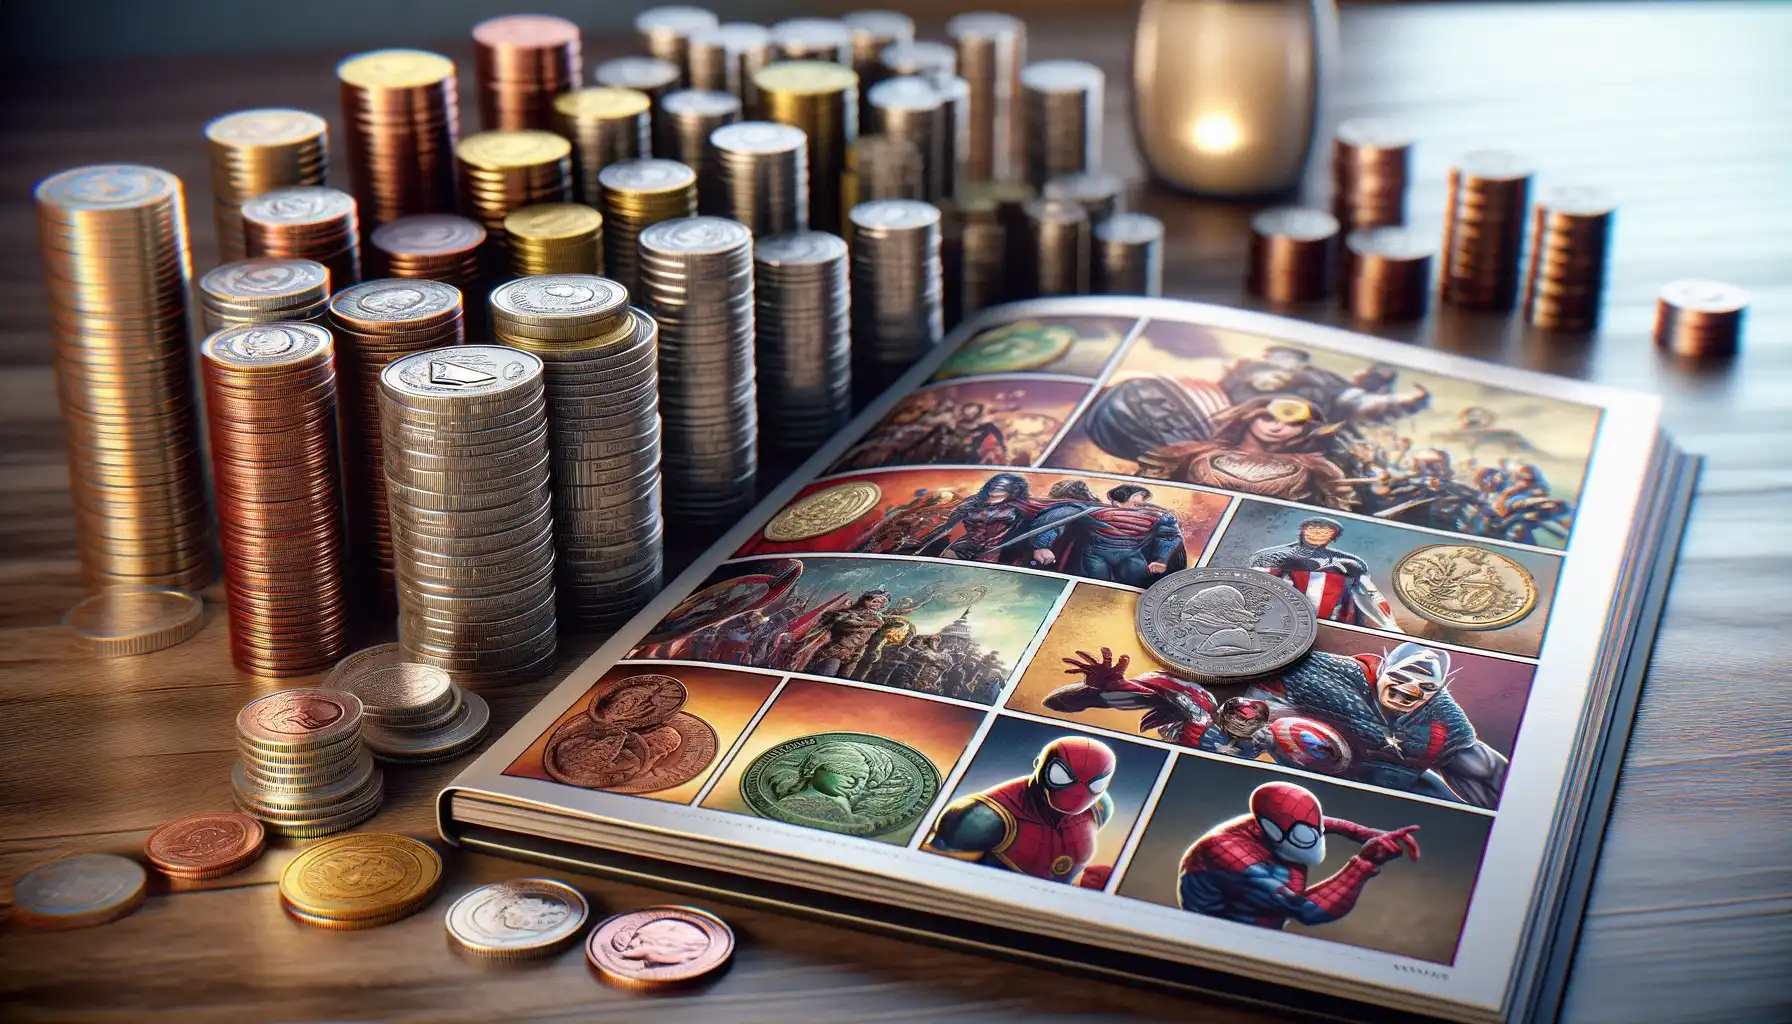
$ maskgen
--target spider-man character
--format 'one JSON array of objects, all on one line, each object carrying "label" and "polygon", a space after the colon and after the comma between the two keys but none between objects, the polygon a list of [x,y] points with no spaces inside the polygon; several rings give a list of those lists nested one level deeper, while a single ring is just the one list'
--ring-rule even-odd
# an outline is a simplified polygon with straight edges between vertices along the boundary
[{"label": "spider-man character", "polygon": [[1144,710],[1136,729],[1143,734],[1154,729],[1163,740],[1206,751],[1251,759],[1268,751],[1272,743],[1265,729],[1270,723],[1271,705],[1265,700],[1234,697],[1221,704],[1205,686],[1158,669],[1128,678],[1129,656],[1124,654],[1115,659],[1110,648],[1103,647],[1100,660],[1084,650],[1075,652],[1078,657],[1060,659],[1069,667],[1064,674],[1081,676],[1083,681],[1058,688],[1045,697],[1042,705],[1051,710],[1070,714],[1095,709]]},{"label": "spider-man character", "polygon": [[[1179,871],[1178,899],[1183,910],[1278,930],[1291,918],[1308,926],[1340,920],[1354,908],[1367,881],[1379,873],[1381,866],[1404,855],[1416,862],[1420,856],[1416,824],[1384,832],[1345,820],[1324,816],[1318,797],[1303,787],[1280,781],[1258,786],[1249,797],[1250,813],[1220,824],[1198,839],[1184,854]],[[1363,845],[1337,873],[1308,886],[1308,869],[1324,861],[1326,835],[1339,835]]]},{"label": "spider-man character", "polygon": [[922,849],[967,861],[980,863],[1045,879],[1098,889],[1105,887],[1112,865],[1087,865],[1095,851],[1099,831],[1113,815],[1113,802],[1106,792],[1118,763],[1114,750],[1099,741],[1082,736],[1061,736],[1046,744],[1035,760],[1033,773],[955,800],[942,814]]}]

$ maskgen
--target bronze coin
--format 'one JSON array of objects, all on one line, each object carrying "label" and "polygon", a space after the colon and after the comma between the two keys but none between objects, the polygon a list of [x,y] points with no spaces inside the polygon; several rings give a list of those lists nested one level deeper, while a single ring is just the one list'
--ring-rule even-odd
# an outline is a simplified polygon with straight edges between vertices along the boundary
[{"label": "bronze coin", "polygon": [[613,729],[641,729],[664,722],[682,707],[689,694],[681,681],[669,675],[645,673],[630,676],[601,685],[592,696],[587,712],[596,724]]},{"label": "bronze coin", "polygon": [[554,731],[543,753],[543,767],[552,778],[562,783],[583,788],[604,789],[629,782],[647,770],[650,763],[647,745],[639,733],[601,726],[587,716],[572,718]]},{"label": "bronze coin", "polygon": [[639,733],[646,751],[646,765],[643,771],[628,780],[606,787],[612,792],[635,794],[657,792],[681,785],[700,775],[715,759],[719,743],[714,730],[704,719],[679,711],[665,723]]},{"label": "bronze coin", "polygon": [[155,829],[146,840],[145,855],[152,864],[166,874],[184,878],[211,878],[234,872],[258,859],[265,847],[265,829],[259,821],[250,815],[232,812],[201,812],[167,822]]},{"label": "bronze coin", "polygon": [[586,943],[587,959],[606,981],[628,987],[657,987],[690,983],[721,970],[730,960],[736,942],[729,926],[715,916],[692,907],[658,906],[612,916],[595,928]]}]

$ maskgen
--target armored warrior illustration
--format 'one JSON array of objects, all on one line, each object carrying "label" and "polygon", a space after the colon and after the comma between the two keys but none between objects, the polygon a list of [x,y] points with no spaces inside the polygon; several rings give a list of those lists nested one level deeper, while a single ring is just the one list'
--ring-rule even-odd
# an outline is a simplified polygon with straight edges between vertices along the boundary
[{"label": "armored warrior illustration", "polygon": [[1266,729],[1270,722],[1270,706],[1265,700],[1234,697],[1222,703],[1203,685],[1158,669],[1128,678],[1129,656],[1124,654],[1115,659],[1110,648],[1103,648],[1099,659],[1084,651],[1076,651],[1077,657],[1060,659],[1068,666],[1064,674],[1083,677],[1081,681],[1058,688],[1046,696],[1042,705],[1055,712],[1074,713],[1100,708],[1145,711],[1136,728],[1142,733],[1154,730],[1163,741],[1252,760],[1268,750],[1270,742]]},{"label": "armored warrior illustration", "polygon": [[[1382,866],[1404,855],[1416,862],[1420,856],[1416,824],[1385,832],[1324,814],[1317,796],[1303,787],[1279,781],[1258,786],[1249,797],[1249,813],[1220,824],[1196,840],[1183,855],[1178,876],[1178,899],[1183,910],[1273,929],[1282,929],[1290,918],[1307,926],[1338,921],[1353,910],[1369,879],[1379,874]],[[1325,860],[1327,835],[1339,835],[1362,846],[1336,874],[1308,886],[1308,870]]]},{"label": "armored warrior illustration", "polygon": [[911,501],[891,508],[853,546],[854,551],[870,553],[907,553],[938,528],[949,517],[959,501],[957,494],[949,489],[919,490]]},{"label": "armored warrior illustration", "polygon": [[1117,755],[1107,745],[1088,737],[1062,736],[1047,743],[1035,760],[1033,773],[955,800],[943,812],[922,849],[1043,879],[1101,889],[1107,882],[1112,865],[1090,865],[1100,830],[1114,814],[1113,801],[1105,792],[1117,766]]},{"label": "armored warrior illustration", "polygon": [[[1030,500],[1030,487],[1025,477],[1015,473],[1001,473],[990,477],[976,493],[959,504],[947,519],[916,547],[916,553],[973,561],[1014,563],[1024,560],[1026,550],[1004,547],[1005,541],[1012,535],[1027,530],[1038,506]],[[962,527],[963,535],[955,540],[946,539],[954,527]]]},{"label": "armored warrior illustration", "polygon": [[1256,551],[1247,566],[1284,580],[1309,597],[1320,619],[1404,633],[1396,621],[1390,606],[1369,575],[1367,563],[1359,556],[1330,547],[1344,532],[1343,523],[1329,517],[1315,516],[1301,521],[1297,541]]},{"label": "armored warrior illustration", "polygon": [[799,664],[790,667],[822,675],[839,675],[850,673],[857,665],[875,637],[889,622],[883,611],[891,605],[891,594],[880,588],[863,593],[847,607],[823,612],[814,620],[813,631],[826,634],[826,640]]}]

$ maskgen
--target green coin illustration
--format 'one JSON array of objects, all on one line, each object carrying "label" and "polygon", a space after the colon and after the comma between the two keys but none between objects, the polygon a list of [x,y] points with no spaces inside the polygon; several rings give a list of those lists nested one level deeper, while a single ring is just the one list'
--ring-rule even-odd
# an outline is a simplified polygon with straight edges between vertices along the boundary
[{"label": "green coin illustration", "polygon": [[741,779],[741,794],[748,806],[761,817],[853,836],[875,836],[913,825],[937,797],[941,784],[940,773],[926,756],[905,744],[874,735],[850,732],[831,732],[805,736],[776,745],[755,758]]}]

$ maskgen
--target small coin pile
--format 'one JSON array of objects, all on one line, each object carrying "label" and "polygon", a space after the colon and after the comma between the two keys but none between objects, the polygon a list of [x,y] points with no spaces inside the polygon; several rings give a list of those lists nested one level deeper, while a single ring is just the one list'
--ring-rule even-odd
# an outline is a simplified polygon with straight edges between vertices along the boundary
[{"label": "small coin pile", "polygon": [[344,61],[337,67],[349,168],[362,220],[377,226],[411,215],[453,211],[455,204],[455,143],[459,136],[459,103],[454,62],[442,55],[419,50],[391,49],[360,54]]},{"label": "small coin pile", "polygon": [[458,950],[479,956],[500,959],[524,959],[551,955],[571,945],[581,935],[590,915],[589,903],[577,889],[552,879],[529,878],[484,885],[462,896],[450,906],[445,916],[447,934]]},{"label": "small coin pile", "polygon": [[461,212],[483,224],[489,242],[499,250],[506,249],[505,219],[513,210],[537,204],[570,202],[572,198],[571,142],[555,133],[541,130],[486,131],[463,138],[456,150],[460,168]]},{"label": "small coin pile", "polygon": [[433,762],[451,759],[472,749],[484,737],[490,722],[490,710],[483,698],[456,685],[445,670],[409,660],[400,644],[383,644],[352,653],[334,666],[322,686],[351,694],[361,701],[363,716],[360,734],[363,742],[376,758],[390,762]]},{"label": "small coin pile", "polygon": [[329,162],[328,127],[323,118],[306,111],[272,108],[239,111],[214,119],[204,127],[210,158],[215,223],[221,263],[243,259],[247,254],[239,209],[245,201],[284,186],[320,186],[325,183]]},{"label": "small coin pile", "polygon": [[1669,282],[1659,293],[1654,331],[1655,344],[1661,349],[1678,356],[1697,357],[1727,357],[1737,353],[1749,300],[1748,292],[1737,286],[1711,280],[1683,279]]},{"label": "small coin pile", "polygon": [[277,321],[306,322],[321,318],[328,306],[332,280],[329,269],[315,260],[263,257],[224,263],[201,277],[198,290],[203,330],[208,334],[232,327]]},{"label": "small coin pile", "polygon": [[579,201],[595,207],[601,204],[603,195],[598,173],[609,164],[650,157],[652,153],[651,124],[651,99],[644,93],[635,90],[595,86],[564,93],[554,99],[556,131],[571,141],[574,172],[574,194]]},{"label": "small coin pile", "polygon": [[723,90],[741,98],[744,117],[760,117],[757,91],[752,77],[773,60],[769,29],[759,25],[741,22],[731,22],[693,31],[688,38],[688,81],[693,88]]},{"label": "small coin pile", "polygon": [[694,216],[697,212],[697,178],[692,168],[673,160],[643,159],[610,164],[599,173],[605,219],[605,264],[607,276],[619,283],[638,301],[641,294],[638,239],[642,232],[654,224],[669,219]]},{"label": "small coin pile", "polygon": [[586,942],[587,960],[603,980],[619,987],[634,989],[663,989],[692,984],[720,973],[730,962],[736,941],[730,926],[711,913],[689,906],[657,906],[611,916],[594,928]]},{"label": "small coin pile", "polygon": [[940,340],[943,334],[940,210],[929,203],[912,200],[880,200],[856,205],[851,212],[851,303],[854,388],[866,397],[887,386]]},{"label": "small coin pile", "polygon": [[1157,218],[1143,213],[1119,212],[1100,220],[1093,228],[1091,290],[1095,294],[1161,297],[1163,288],[1164,251],[1164,224]]},{"label": "small coin pile", "polygon": [[857,76],[848,66],[828,61],[782,61],[766,66],[753,76],[759,97],[759,117],[798,128],[806,134],[809,183],[809,224],[819,230],[839,232],[843,216],[841,182],[847,151],[858,134],[857,118],[859,99]]},{"label": "small coin pile", "polygon": [[472,31],[475,48],[475,79],[482,127],[488,130],[552,129],[554,98],[579,84],[583,68],[579,27],[566,19],[547,15],[521,14],[495,17],[476,24]]},{"label": "small coin pile", "polygon": [[317,186],[291,186],[259,195],[244,203],[240,211],[248,256],[314,260],[329,268],[331,286],[339,289],[359,282],[362,277],[359,225],[355,197],[339,190]]},{"label": "small coin pile", "polygon": [[1059,175],[1099,169],[1102,132],[1105,76],[1095,65],[1075,60],[1053,60],[1030,63],[1021,71],[1022,115],[1026,128],[1026,180],[1038,189]]},{"label": "small coin pile", "polygon": [[1435,243],[1433,239],[1406,228],[1389,226],[1351,231],[1345,240],[1343,286],[1340,293],[1344,308],[1358,319],[1370,322],[1399,322],[1421,319],[1428,310]]},{"label": "small coin pile", "polygon": [[713,213],[745,224],[756,238],[807,229],[809,192],[806,137],[800,129],[770,122],[746,121],[720,127],[709,136],[713,152],[713,177],[700,188],[700,194],[714,197]]},{"label": "small coin pile", "polygon": [[351,930],[378,927],[407,917],[426,906],[435,897],[444,868],[440,856],[427,844],[405,836],[359,833],[334,838],[309,847],[292,859],[280,876],[279,888],[282,907],[293,918],[308,925],[333,930]]},{"label": "small coin pile", "polygon": [[203,601],[197,596],[177,589],[125,586],[105,587],[80,601],[66,613],[62,623],[73,631],[85,650],[101,657],[131,656],[149,653],[177,645],[196,635],[203,626]]},{"label": "small coin pile", "polygon": [[1503,312],[1511,310],[1518,296],[1520,261],[1532,172],[1531,165],[1513,153],[1484,149],[1464,155],[1450,170],[1440,273],[1440,296],[1443,301],[1471,310]]},{"label": "small coin pile", "polygon": [[803,231],[758,238],[754,246],[758,409],[761,445],[780,453],[809,454],[845,426],[851,415],[851,309],[848,253],[845,241],[825,232]]},{"label": "small coin pile", "polygon": [[147,873],[135,860],[113,854],[82,854],[49,863],[22,874],[13,885],[12,919],[25,926],[39,931],[76,929],[101,925],[127,916],[142,904],[147,888]]},{"label": "small coin pile", "polygon": [[1291,304],[1322,298],[1329,294],[1336,281],[1336,254],[1340,223],[1331,214],[1316,209],[1297,207],[1280,207],[1262,211],[1251,220],[1252,235],[1246,285],[1251,294],[1277,304]]},{"label": "small coin pile", "polygon": [[1527,322],[1536,327],[1557,332],[1589,332],[1597,327],[1605,284],[1607,260],[1614,210],[1613,198],[1602,189],[1584,187],[1554,187],[1543,192],[1535,208],[1532,230],[1532,248],[1522,304]]},{"label": "small coin pile", "polygon": [[710,137],[715,130],[741,120],[741,105],[738,97],[725,91],[681,89],[670,93],[664,98],[656,115],[654,152],[660,156],[682,162],[697,172],[700,180],[699,197],[701,212],[710,212],[708,194],[717,191],[709,186],[715,174]]},{"label": "small coin pile", "polygon": [[1027,202],[1023,208],[1026,220],[1026,259],[1022,269],[1021,294],[1026,297],[1043,297],[1088,294],[1091,288],[1092,224],[1083,206],[1068,200],[1042,198]]},{"label": "small coin pile", "polygon": [[574,203],[549,203],[523,207],[512,212],[505,218],[504,226],[509,245],[510,271],[517,276],[536,276],[556,274],[601,274],[603,270],[603,216],[590,206]]},{"label": "small coin pile", "polygon": [[261,822],[251,815],[235,812],[200,812],[167,822],[153,830],[144,844],[145,858],[163,874],[172,878],[192,881],[221,877],[243,869],[260,858],[265,850],[266,831]]},{"label": "small coin pile", "polygon": [[593,80],[596,85],[612,88],[636,90],[648,95],[653,105],[653,116],[656,120],[660,114],[660,104],[666,94],[679,87],[683,74],[676,63],[654,57],[638,56],[625,56],[604,61],[593,68]]},{"label": "small coin pile", "polygon": [[363,708],[358,698],[341,690],[300,688],[275,692],[250,702],[237,714],[236,729],[240,758],[233,767],[232,780],[237,806],[278,835],[293,838],[313,838],[341,831],[369,819],[378,809],[383,796],[383,776],[361,739]]},{"label": "small coin pile", "polygon": [[1345,231],[1405,224],[1406,202],[1413,139],[1409,130],[1395,122],[1372,118],[1358,118],[1341,122],[1335,133],[1333,143],[1333,189],[1332,212],[1340,221]]}]

